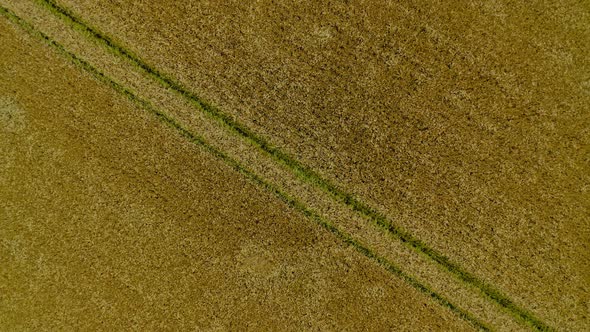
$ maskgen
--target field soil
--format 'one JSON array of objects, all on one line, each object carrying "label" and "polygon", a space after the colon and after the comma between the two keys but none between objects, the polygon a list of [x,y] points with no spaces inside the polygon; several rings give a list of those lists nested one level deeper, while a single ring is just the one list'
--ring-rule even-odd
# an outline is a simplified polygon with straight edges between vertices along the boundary
[{"label": "field soil", "polygon": [[582,2],[535,3],[516,5],[507,1],[482,2],[336,1],[321,4],[295,1],[155,2],[60,0],[74,13],[195,92],[342,188],[386,214],[390,219],[486,282],[491,284],[550,325],[579,331],[589,326],[590,281],[590,158],[590,60],[590,8]]},{"label": "field soil", "polygon": [[2,17],[0,21],[0,161],[0,326],[2,330],[172,330],[187,329],[210,330],[405,330],[423,328],[430,330],[472,330],[465,321],[346,245],[200,147],[193,144],[153,116],[67,60],[51,48]]}]

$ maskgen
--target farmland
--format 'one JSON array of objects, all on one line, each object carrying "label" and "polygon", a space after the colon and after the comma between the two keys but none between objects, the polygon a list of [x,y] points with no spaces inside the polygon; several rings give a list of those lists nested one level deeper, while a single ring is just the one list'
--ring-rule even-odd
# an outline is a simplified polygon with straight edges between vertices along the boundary
[{"label": "farmland", "polygon": [[[221,305],[257,295],[280,306],[301,308],[286,316],[286,308],[274,314],[250,307],[264,325],[307,318],[305,327],[327,329],[374,321],[374,330],[404,324],[410,329],[434,323],[436,329],[457,329],[480,319],[502,328],[493,318],[507,313],[519,325],[542,329],[548,326],[579,330],[588,325],[589,231],[588,169],[589,137],[587,57],[588,9],[575,3],[555,9],[550,20],[535,8],[464,4],[461,16],[450,6],[424,4],[339,2],[321,8],[293,2],[213,3],[186,1],[175,4],[64,0],[57,3],[4,1],[15,12],[121,83],[99,77],[79,61],[73,64],[27,32],[6,21],[2,32],[4,150],[3,196],[10,203],[5,220],[20,220],[5,236],[15,262],[9,275],[18,284],[22,274],[42,257],[51,256],[55,284],[36,286],[49,293],[53,287],[87,287],[87,295],[112,289],[112,281],[91,288],[96,271],[81,270],[88,259],[140,294],[151,288],[155,304],[138,315],[173,313],[183,318],[205,315],[184,312],[187,299],[161,274],[173,269],[182,280],[191,266],[182,254],[200,254],[192,262],[204,265],[212,257],[220,261],[207,280],[229,280],[225,283],[197,286],[202,292],[216,291]],[[480,307],[453,296],[452,286],[431,285],[441,272],[487,302],[479,318],[467,318]],[[311,271],[330,274],[320,280],[338,280],[311,299],[317,306],[300,302],[319,282]],[[222,125],[198,129],[215,148],[208,148],[187,130],[210,120],[193,118],[200,112]],[[125,241],[128,257],[144,257],[130,266],[116,258],[117,241]],[[355,300],[370,293],[363,287],[376,287],[383,298],[363,304]],[[39,243],[70,232],[59,245],[45,249]],[[54,273],[81,272],[68,286]],[[252,320],[224,315],[219,324],[241,324]],[[298,268],[307,279],[293,281],[286,271]],[[261,270],[267,279],[245,280],[240,277]],[[439,267],[443,272],[415,263],[417,257]],[[131,279],[128,274],[154,273],[146,280]],[[36,250],[33,262],[17,248]],[[401,273],[373,253],[401,265]],[[40,247],[19,246],[27,237]],[[130,95],[157,105],[130,102]],[[428,298],[426,284],[441,296]],[[258,286],[261,293],[239,295]],[[385,247],[401,240],[400,250]],[[158,83],[177,94],[157,90]],[[339,303],[331,314],[326,303]],[[333,200],[343,212],[332,212]],[[240,273],[234,267],[253,264]],[[73,292],[60,299],[73,302]],[[179,309],[164,310],[168,302]],[[245,246],[240,253],[224,253]],[[77,220],[76,228],[63,222]]]}]

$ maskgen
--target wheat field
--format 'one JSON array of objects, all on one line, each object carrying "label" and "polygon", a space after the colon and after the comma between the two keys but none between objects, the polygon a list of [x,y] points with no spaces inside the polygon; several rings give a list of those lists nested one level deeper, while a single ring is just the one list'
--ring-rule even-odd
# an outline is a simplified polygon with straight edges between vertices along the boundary
[{"label": "wheat field", "polygon": [[136,2],[125,0],[0,0],[0,257],[0,330],[358,330],[377,331],[534,330],[583,331],[590,328],[590,56],[590,5],[580,1],[513,3],[506,1],[331,1],[324,3],[288,1],[172,1]]}]

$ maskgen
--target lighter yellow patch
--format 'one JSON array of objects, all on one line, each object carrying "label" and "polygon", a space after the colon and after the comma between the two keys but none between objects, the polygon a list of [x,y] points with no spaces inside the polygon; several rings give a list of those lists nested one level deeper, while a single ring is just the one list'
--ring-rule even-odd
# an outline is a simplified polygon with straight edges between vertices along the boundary
[{"label": "lighter yellow patch", "polygon": [[14,133],[22,131],[25,125],[25,113],[15,102],[8,98],[0,97],[0,131],[6,132],[10,132]]},{"label": "lighter yellow patch", "polygon": [[278,275],[278,270],[275,262],[274,261],[272,253],[270,252],[262,246],[251,244],[249,244],[242,247],[238,256],[239,267],[242,272],[258,277],[270,278]]},{"label": "lighter yellow patch", "polygon": [[333,28],[326,26],[322,27],[316,27],[314,31],[315,36],[319,42],[323,44],[327,42],[332,39],[333,35],[333,31],[332,33]]}]

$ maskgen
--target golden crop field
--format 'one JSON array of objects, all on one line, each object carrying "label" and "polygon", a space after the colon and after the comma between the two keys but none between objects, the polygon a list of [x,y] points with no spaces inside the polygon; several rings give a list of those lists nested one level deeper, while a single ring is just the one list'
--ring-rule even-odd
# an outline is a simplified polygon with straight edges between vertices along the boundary
[{"label": "golden crop field", "polygon": [[248,1],[0,0],[0,258],[0,330],[414,330],[546,330],[585,331],[590,325],[590,5],[572,1],[515,4],[507,1],[334,1],[328,2]]}]

